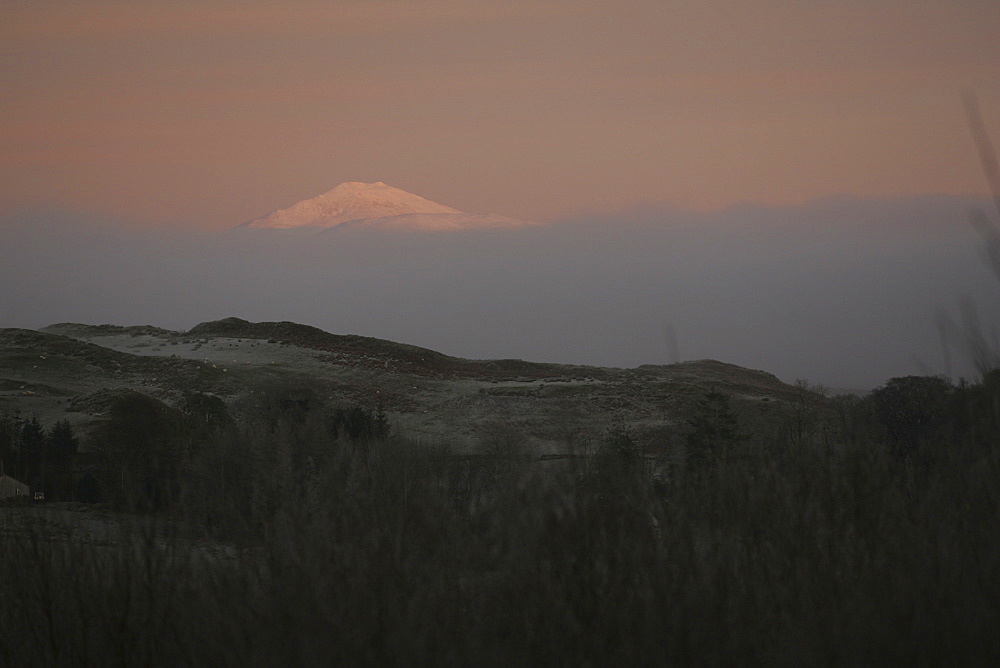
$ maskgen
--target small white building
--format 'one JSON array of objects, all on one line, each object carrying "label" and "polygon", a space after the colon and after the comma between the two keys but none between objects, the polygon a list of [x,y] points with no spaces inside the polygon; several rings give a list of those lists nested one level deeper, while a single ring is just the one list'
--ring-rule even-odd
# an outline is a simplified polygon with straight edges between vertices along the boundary
[{"label": "small white building", "polygon": [[29,499],[30,490],[29,486],[7,475],[0,475],[0,499],[4,499],[21,496]]}]

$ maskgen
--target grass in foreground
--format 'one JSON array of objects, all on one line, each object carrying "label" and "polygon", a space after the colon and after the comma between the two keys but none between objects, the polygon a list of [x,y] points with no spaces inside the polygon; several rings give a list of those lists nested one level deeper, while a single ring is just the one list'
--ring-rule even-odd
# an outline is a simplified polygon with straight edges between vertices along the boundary
[{"label": "grass in foreground", "polygon": [[[876,444],[716,461],[654,481],[637,458],[591,459],[584,468],[541,475],[519,461],[459,460],[438,449],[390,438],[361,447],[342,444],[324,459],[276,466],[271,481],[222,501],[191,503],[184,532],[141,527],[107,545],[23,530],[5,535],[0,546],[0,663],[11,665],[299,665],[435,663],[444,665],[732,663],[813,664],[986,662],[1000,657],[1000,535],[996,530],[1000,506],[1000,460],[993,451],[927,443],[918,454],[900,459]],[[226,536],[227,551],[205,550],[191,532]]]}]

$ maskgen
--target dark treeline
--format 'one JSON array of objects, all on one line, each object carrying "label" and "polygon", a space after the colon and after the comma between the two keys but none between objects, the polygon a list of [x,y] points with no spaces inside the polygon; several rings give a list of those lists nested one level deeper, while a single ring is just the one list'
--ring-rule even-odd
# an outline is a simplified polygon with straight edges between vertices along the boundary
[{"label": "dark treeline", "polygon": [[[479,457],[457,456],[443,443],[417,442],[393,431],[379,407],[328,406],[308,387],[271,387],[229,406],[214,396],[191,394],[175,409],[137,393],[120,396],[80,452],[75,485],[130,517],[155,518],[160,526],[108,544],[53,539],[42,532],[4,535],[0,553],[0,597],[19,604],[0,607],[0,663],[169,665],[510,664],[813,663],[962,663],[1000,658],[1000,534],[996,529],[1000,506],[1000,374],[987,374],[981,382],[956,385],[936,377],[895,378],[868,396],[825,399],[801,382],[795,399],[762,414],[719,391],[710,391],[661,432],[645,433],[616,418],[599,434],[566,429],[567,449],[587,455],[540,463],[516,420],[483,426]],[[4,466],[44,469],[28,442],[40,438],[52,449],[57,427],[46,433],[29,420],[7,419]]]},{"label": "dark treeline", "polygon": [[77,495],[73,485],[77,478],[75,471],[76,457],[80,443],[70,423],[65,419],[57,421],[47,433],[36,416],[25,418],[16,413],[0,413],[0,472],[24,482],[35,489],[48,490],[54,498],[68,500]]}]

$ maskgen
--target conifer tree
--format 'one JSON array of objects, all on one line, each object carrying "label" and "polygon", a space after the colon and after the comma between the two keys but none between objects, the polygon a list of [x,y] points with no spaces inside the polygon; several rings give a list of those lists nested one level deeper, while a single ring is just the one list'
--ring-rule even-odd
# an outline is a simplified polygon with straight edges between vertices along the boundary
[{"label": "conifer tree", "polygon": [[47,486],[55,499],[71,499],[73,486],[73,473],[76,457],[79,447],[79,440],[68,420],[63,419],[56,422],[51,429],[48,438]]},{"label": "conifer tree", "polygon": [[693,463],[708,463],[726,459],[731,456],[733,447],[743,439],[735,413],[731,409],[729,397],[713,388],[698,401],[692,416],[688,421],[689,431],[687,435],[688,460]]},{"label": "conifer tree", "polygon": [[21,431],[20,444],[20,456],[22,471],[22,479],[34,487],[43,486],[44,471],[43,471],[46,452],[46,433],[36,415],[23,424]]}]

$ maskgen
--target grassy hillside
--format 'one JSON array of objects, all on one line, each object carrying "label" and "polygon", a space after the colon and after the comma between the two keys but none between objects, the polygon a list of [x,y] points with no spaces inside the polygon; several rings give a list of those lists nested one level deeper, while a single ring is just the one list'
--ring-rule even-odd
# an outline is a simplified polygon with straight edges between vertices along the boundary
[{"label": "grassy hillside", "polygon": [[520,360],[464,360],[422,348],[367,337],[331,334],[318,329],[289,322],[251,323],[234,317],[200,324],[185,332],[174,332],[150,326],[132,327],[62,323],[39,332],[0,329],[0,407],[40,416],[47,425],[66,416],[80,425],[99,414],[91,397],[109,390],[135,390],[176,406],[186,391],[219,395],[231,404],[267,386],[308,388],[332,407],[350,405],[383,406],[392,422],[417,437],[431,439],[449,438],[454,447],[472,450],[492,423],[511,423],[524,433],[534,449],[545,454],[567,449],[566,420],[597,434],[608,425],[612,416],[620,416],[647,434],[679,422],[704,392],[714,387],[730,396],[753,419],[781,411],[796,401],[801,391],[766,373],[708,360],[633,369],[615,369],[528,362]]}]

